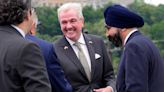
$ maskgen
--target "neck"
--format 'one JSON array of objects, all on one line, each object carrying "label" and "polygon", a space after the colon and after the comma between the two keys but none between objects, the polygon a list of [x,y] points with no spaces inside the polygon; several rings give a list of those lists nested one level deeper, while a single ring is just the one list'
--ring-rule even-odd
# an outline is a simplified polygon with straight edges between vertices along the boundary
[{"label": "neck", "polygon": [[26,35],[28,32],[28,26],[30,26],[24,23],[22,23],[15,26],[19,27]]},{"label": "neck", "polygon": [[124,44],[125,39],[130,32],[136,28],[125,28],[121,31],[120,35],[121,33],[121,36],[123,44]]}]

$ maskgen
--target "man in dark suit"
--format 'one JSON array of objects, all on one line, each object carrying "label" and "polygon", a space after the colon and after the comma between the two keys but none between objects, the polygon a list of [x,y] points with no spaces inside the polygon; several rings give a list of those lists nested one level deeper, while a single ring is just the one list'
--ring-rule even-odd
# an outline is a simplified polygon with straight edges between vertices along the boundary
[{"label": "man in dark suit", "polygon": [[1,0],[0,3],[0,91],[3,92],[51,92],[51,88],[46,68],[43,57],[39,48],[37,45],[24,39],[26,32],[27,34],[30,28],[31,30],[32,22],[32,17],[31,0]]},{"label": "man in dark suit", "polygon": [[51,82],[52,92],[72,92],[72,90],[71,86],[65,78],[63,70],[62,70],[60,65],[59,64],[56,54],[54,51],[52,43],[45,41],[29,34],[27,36],[26,34],[26,39],[30,40],[38,44],[41,49],[42,52],[45,60],[46,62],[47,69],[50,81]]},{"label": "man in dark suit", "polygon": [[34,11],[33,15],[33,19],[34,21],[32,27],[30,31],[26,36],[26,39],[30,40],[38,44],[41,49],[42,52],[45,60],[46,62],[47,69],[50,81],[51,82],[52,92],[72,92],[72,90],[71,86],[65,78],[63,70],[62,70],[60,65],[59,65],[57,57],[55,51],[54,53],[53,44],[44,40],[40,39],[35,36],[36,32],[36,28],[38,23],[38,19],[36,14]]},{"label": "man in dark suit", "polygon": [[64,70],[66,77],[72,86],[74,92],[110,92],[114,91],[115,85],[113,68],[110,60],[105,47],[103,40],[99,37],[93,35],[82,33],[82,29],[84,25],[84,19],[82,13],[82,8],[80,4],[76,3],[69,3],[62,5],[58,10],[58,16],[62,32],[63,32],[64,36],[64,37],[58,40],[55,44],[55,50],[58,57],[60,61],[60,63]]},{"label": "man in dark suit", "polygon": [[112,5],[114,6],[110,6],[105,10],[104,14],[106,25],[107,30],[106,34],[108,35],[110,41],[117,47],[122,46],[124,50],[121,59],[119,67],[116,85],[117,89],[117,92],[164,92],[164,72],[163,74],[164,68],[164,62],[161,56],[159,51],[152,42],[152,41],[140,33],[137,28],[143,27],[144,23],[142,17],[122,6],[118,5]]}]

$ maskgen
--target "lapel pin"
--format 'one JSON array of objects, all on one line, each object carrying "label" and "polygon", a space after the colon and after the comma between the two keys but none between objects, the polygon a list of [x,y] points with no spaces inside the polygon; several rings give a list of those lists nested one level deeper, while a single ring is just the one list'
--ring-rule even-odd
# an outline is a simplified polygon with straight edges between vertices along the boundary
[{"label": "lapel pin", "polygon": [[68,46],[64,46],[64,50],[68,49]]},{"label": "lapel pin", "polygon": [[90,41],[88,42],[91,44],[94,42]]}]

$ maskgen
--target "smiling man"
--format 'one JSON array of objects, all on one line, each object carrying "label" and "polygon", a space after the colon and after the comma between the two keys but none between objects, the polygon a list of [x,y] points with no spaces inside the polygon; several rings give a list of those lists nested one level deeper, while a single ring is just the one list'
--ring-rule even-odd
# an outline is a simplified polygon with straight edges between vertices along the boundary
[{"label": "smiling man", "polygon": [[115,86],[115,81],[113,69],[111,62],[106,50],[103,40],[99,37],[94,35],[86,34],[82,32],[82,28],[84,27],[84,18],[82,12],[82,8],[80,4],[76,3],[69,3],[62,5],[58,10],[58,18],[60,23],[61,29],[64,35],[64,37],[58,40],[55,44],[55,50],[57,55],[60,60],[60,63],[62,67],[63,68],[67,79],[70,83],[72,85],[73,89],[74,92],[111,92],[114,90]]}]

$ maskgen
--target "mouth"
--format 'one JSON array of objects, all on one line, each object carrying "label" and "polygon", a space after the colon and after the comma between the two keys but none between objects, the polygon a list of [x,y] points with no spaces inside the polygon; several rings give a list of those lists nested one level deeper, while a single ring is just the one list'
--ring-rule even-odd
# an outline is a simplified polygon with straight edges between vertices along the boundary
[{"label": "mouth", "polygon": [[75,30],[70,29],[72,30],[67,30],[67,32],[73,32]]},{"label": "mouth", "polygon": [[74,34],[75,31],[73,30],[66,30],[66,33],[69,34]]},{"label": "mouth", "polygon": [[66,30],[66,32],[71,33],[76,31],[72,29],[70,30]]}]

